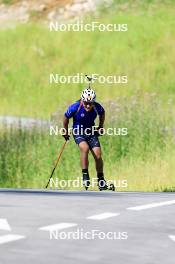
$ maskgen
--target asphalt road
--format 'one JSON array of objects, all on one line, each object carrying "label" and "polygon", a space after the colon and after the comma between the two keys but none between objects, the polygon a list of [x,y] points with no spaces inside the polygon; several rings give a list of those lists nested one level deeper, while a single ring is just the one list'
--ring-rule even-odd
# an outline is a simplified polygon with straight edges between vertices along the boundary
[{"label": "asphalt road", "polygon": [[15,263],[22,264],[59,263],[64,264],[71,263],[92,263],[145,264],[174,264],[175,240],[175,193],[156,193],[114,192],[70,191],[41,191],[23,190],[19,191],[4,189],[0,189],[0,264],[6,264]]}]

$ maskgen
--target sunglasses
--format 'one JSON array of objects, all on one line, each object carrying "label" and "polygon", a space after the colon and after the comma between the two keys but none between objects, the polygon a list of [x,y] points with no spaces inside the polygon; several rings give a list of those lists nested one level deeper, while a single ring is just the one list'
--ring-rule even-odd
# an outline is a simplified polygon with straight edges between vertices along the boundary
[{"label": "sunglasses", "polygon": [[93,105],[93,102],[84,102],[84,105],[87,105],[85,106],[89,105]]}]

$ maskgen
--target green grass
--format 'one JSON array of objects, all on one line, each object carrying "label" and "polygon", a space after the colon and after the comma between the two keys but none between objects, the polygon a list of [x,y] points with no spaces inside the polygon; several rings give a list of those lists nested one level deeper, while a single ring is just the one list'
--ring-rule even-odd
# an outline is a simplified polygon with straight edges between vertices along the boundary
[{"label": "green grass", "polygon": [[11,0],[1,0],[0,3],[1,5],[1,3],[4,4],[8,4],[9,5],[13,3],[15,1]]},{"label": "green grass", "polygon": [[[119,190],[156,191],[173,191],[175,187],[175,179],[174,175],[175,167],[175,154],[174,150],[175,140],[174,133],[175,113],[174,105],[175,95],[175,79],[174,75],[175,55],[175,7],[174,1],[166,1],[166,4],[161,1],[128,1],[122,0],[115,3],[111,11],[103,10],[102,15],[95,19],[90,17],[85,18],[87,22],[94,20],[104,23],[127,23],[129,29],[127,33],[73,32],[51,32],[45,27],[38,23],[32,23],[25,25],[21,25],[14,29],[0,31],[0,72],[1,76],[0,89],[0,115],[12,115],[51,118],[60,125],[62,121],[62,115],[67,106],[79,98],[80,91],[84,88],[83,84],[66,84],[49,85],[49,73],[55,73],[66,75],[73,75],[77,73],[97,73],[103,75],[128,75],[129,84],[121,85],[103,85],[96,82],[94,86],[97,93],[98,101],[103,103],[107,112],[106,127],[128,127],[128,135],[111,137],[105,136],[101,138],[101,142],[105,166],[105,174],[107,179],[128,180],[128,188]],[[49,136],[49,131],[13,129],[3,127],[0,131],[0,187],[18,187],[41,188],[46,184],[55,160],[63,142],[60,136]],[[82,176],[79,166],[79,151],[72,139],[66,148],[58,168],[54,176],[60,179],[75,179]],[[92,157],[90,157],[90,171],[91,177],[96,176]],[[120,8],[117,7],[120,1]]]},{"label": "green grass", "polygon": [[[70,103],[78,98],[84,86],[83,84],[61,84],[49,85],[49,74],[53,72],[65,75],[73,75],[77,73],[98,73],[104,75],[128,75],[128,84],[122,85],[104,85],[96,83],[93,87],[97,90],[98,100],[109,100],[114,98],[119,95],[131,96],[135,91],[150,92],[155,92],[159,93],[163,100],[174,96],[175,88],[174,68],[175,60],[175,53],[174,49],[175,41],[175,22],[174,18],[175,12],[174,3],[170,6],[167,4],[151,11],[138,7],[133,14],[133,9],[117,13],[106,13],[100,18],[95,19],[104,23],[128,23],[128,33],[94,32],[51,32],[46,28],[37,23],[33,24],[19,26],[15,29],[4,30],[0,32],[0,72],[1,76],[0,91],[1,102],[0,107],[0,114],[5,114],[44,117],[48,118],[56,110],[59,105],[62,109],[65,104]],[[87,21],[95,20],[87,17]]]},{"label": "green grass", "polygon": [[[106,136],[101,137],[101,142],[104,159],[106,179],[120,182],[125,180],[129,183],[127,188],[118,188],[119,190],[156,191],[164,191],[171,190],[175,187],[174,166],[174,161],[175,153],[174,149],[175,139],[173,132],[172,121],[175,122],[175,110],[171,104],[166,111],[163,111],[162,104],[157,96],[152,96],[152,94],[146,94],[141,105],[138,95],[128,100],[120,97],[106,105],[105,104],[108,115],[106,127],[128,128],[128,136]],[[29,130],[2,128],[0,136],[0,187],[8,187],[43,188],[48,179],[59,151],[63,143],[61,136],[49,136],[49,130]],[[79,151],[72,139],[66,148],[54,176],[55,178],[67,180],[74,180],[81,177],[81,171],[79,167]],[[90,173],[91,177],[96,177],[96,174],[92,157],[90,155]],[[56,122],[61,128],[61,123]]]}]

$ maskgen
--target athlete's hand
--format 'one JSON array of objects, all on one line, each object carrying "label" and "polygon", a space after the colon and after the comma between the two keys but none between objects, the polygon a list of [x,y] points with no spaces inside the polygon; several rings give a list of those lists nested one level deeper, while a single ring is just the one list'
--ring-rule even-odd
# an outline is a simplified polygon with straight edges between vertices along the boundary
[{"label": "athlete's hand", "polygon": [[65,139],[67,142],[70,138],[70,135],[62,135]]},{"label": "athlete's hand", "polygon": [[97,136],[103,136],[104,134],[104,128],[102,127],[98,127],[97,130]]}]

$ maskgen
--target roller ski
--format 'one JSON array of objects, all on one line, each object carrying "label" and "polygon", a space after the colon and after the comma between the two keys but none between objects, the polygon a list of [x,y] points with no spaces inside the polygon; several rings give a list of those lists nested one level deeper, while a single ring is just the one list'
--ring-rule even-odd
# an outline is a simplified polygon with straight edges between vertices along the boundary
[{"label": "roller ski", "polygon": [[110,183],[112,184],[109,184],[109,186],[107,185],[103,175],[100,177],[98,177],[98,185],[99,191],[103,191],[107,190],[111,191],[115,191],[115,187],[114,184]]}]

